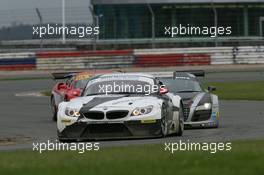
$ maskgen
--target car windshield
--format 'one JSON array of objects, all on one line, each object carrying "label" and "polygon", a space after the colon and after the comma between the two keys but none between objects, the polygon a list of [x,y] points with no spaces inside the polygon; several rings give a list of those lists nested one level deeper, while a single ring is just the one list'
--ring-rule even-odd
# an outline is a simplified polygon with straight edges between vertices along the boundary
[{"label": "car windshield", "polygon": [[86,80],[79,80],[75,82],[74,87],[75,89],[80,88],[80,89],[84,89],[88,81],[88,79],[84,79]]},{"label": "car windshield", "polygon": [[176,93],[193,92],[198,92],[202,91],[202,89],[198,81],[197,81],[190,79],[180,79],[164,78],[159,79],[162,81],[165,86],[171,91],[169,92]]},{"label": "car windshield", "polygon": [[112,80],[102,81],[98,81],[94,83],[89,83],[86,88],[85,95],[92,95],[111,94],[152,94],[156,92],[158,90],[154,88],[153,89],[154,80],[149,78],[148,77],[148,81],[136,80],[124,80],[126,79],[118,80]]}]

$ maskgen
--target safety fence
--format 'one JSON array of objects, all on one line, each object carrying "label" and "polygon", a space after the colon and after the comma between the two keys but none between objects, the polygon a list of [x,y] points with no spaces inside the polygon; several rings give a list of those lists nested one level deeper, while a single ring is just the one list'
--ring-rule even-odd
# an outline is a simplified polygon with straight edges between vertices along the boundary
[{"label": "safety fence", "polygon": [[254,46],[248,46],[244,47],[214,47],[180,48],[158,49],[146,49],[124,50],[88,51],[49,51],[22,53],[6,53],[0,54],[0,70],[26,70],[30,69],[45,70],[59,70],[82,69],[104,69],[115,68],[138,67],[186,66],[195,65],[208,65],[231,64],[264,64],[264,46],[252,47]]}]

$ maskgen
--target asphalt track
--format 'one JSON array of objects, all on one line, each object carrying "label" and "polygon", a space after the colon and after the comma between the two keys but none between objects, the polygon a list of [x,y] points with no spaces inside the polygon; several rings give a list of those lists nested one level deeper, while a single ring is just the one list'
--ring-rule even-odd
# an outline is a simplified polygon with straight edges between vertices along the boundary
[{"label": "asphalt track", "polygon": [[[32,149],[32,142],[47,142],[47,140],[56,141],[56,123],[51,121],[51,114],[49,106],[49,97],[18,97],[13,94],[24,92],[32,92],[50,89],[54,83],[52,80],[46,79],[44,80],[31,80],[9,81],[0,81],[0,95],[1,99],[0,104],[0,141],[7,140],[6,145],[0,144],[0,150],[11,150],[15,149],[28,148]],[[183,137],[172,137],[153,139],[127,140],[101,141],[101,145],[108,146],[122,146],[138,144],[149,144],[169,142],[177,142],[180,140],[189,140],[195,142],[204,142],[225,141],[249,139],[264,139],[264,101],[220,101],[221,111],[220,128],[216,129],[206,129],[186,130]],[[228,82],[251,81],[255,81],[264,80],[264,72],[226,72],[224,73],[211,73],[206,75],[206,81],[213,82]]]}]

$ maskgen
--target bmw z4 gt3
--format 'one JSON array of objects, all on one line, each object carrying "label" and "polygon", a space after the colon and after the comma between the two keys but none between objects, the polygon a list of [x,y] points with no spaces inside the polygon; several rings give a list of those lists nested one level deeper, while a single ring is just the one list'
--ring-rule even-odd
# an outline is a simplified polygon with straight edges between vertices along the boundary
[{"label": "bmw z4 gt3", "polygon": [[116,74],[107,74],[98,76],[90,79],[86,86],[83,96],[73,99],[68,102],[63,102],[59,105],[57,117],[58,136],[60,141],[75,140],[97,139],[126,138],[159,137],[169,135],[182,135],[184,128],[183,119],[184,121],[183,110],[183,105],[180,96],[174,95],[168,92],[166,88],[158,86],[162,83],[152,75],[144,74],[122,73],[118,73]]}]

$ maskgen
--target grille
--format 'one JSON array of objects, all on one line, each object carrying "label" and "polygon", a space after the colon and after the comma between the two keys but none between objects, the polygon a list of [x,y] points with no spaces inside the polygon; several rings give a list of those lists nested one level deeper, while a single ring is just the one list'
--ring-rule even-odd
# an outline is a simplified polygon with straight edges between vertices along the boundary
[{"label": "grille", "polygon": [[101,120],[104,119],[104,113],[100,111],[90,111],[85,113],[84,112],[83,116],[89,119],[97,120]]},{"label": "grille", "polygon": [[82,137],[95,138],[111,138],[118,137],[116,138],[125,137],[131,136],[131,134],[129,130],[122,124],[90,124],[82,135]]},{"label": "grille", "polygon": [[125,110],[120,110],[116,111],[108,111],[106,114],[106,118],[109,119],[118,119],[126,117],[128,115],[129,111]]},{"label": "grille", "polygon": [[195,111],[195,112],[191,120],[191,121],[195,121],[193,122],[198,121],[202,121],[209,120],[211,116],[211,110],[204,110],[200,111]]},{"label": "grille", "polygon": [[121,133],[125,131],[126,129],[124,125],[122,124],[92,124],[94,125],[90,125],[89,128],[90,133],[95,133],[99,134],[106,133]]},{"label": "grille", "polygon": [[184,106],[183,112],[184,116],[184,120],[185,122],[188,118],[190,112],[190,108],[186,106]]}]

